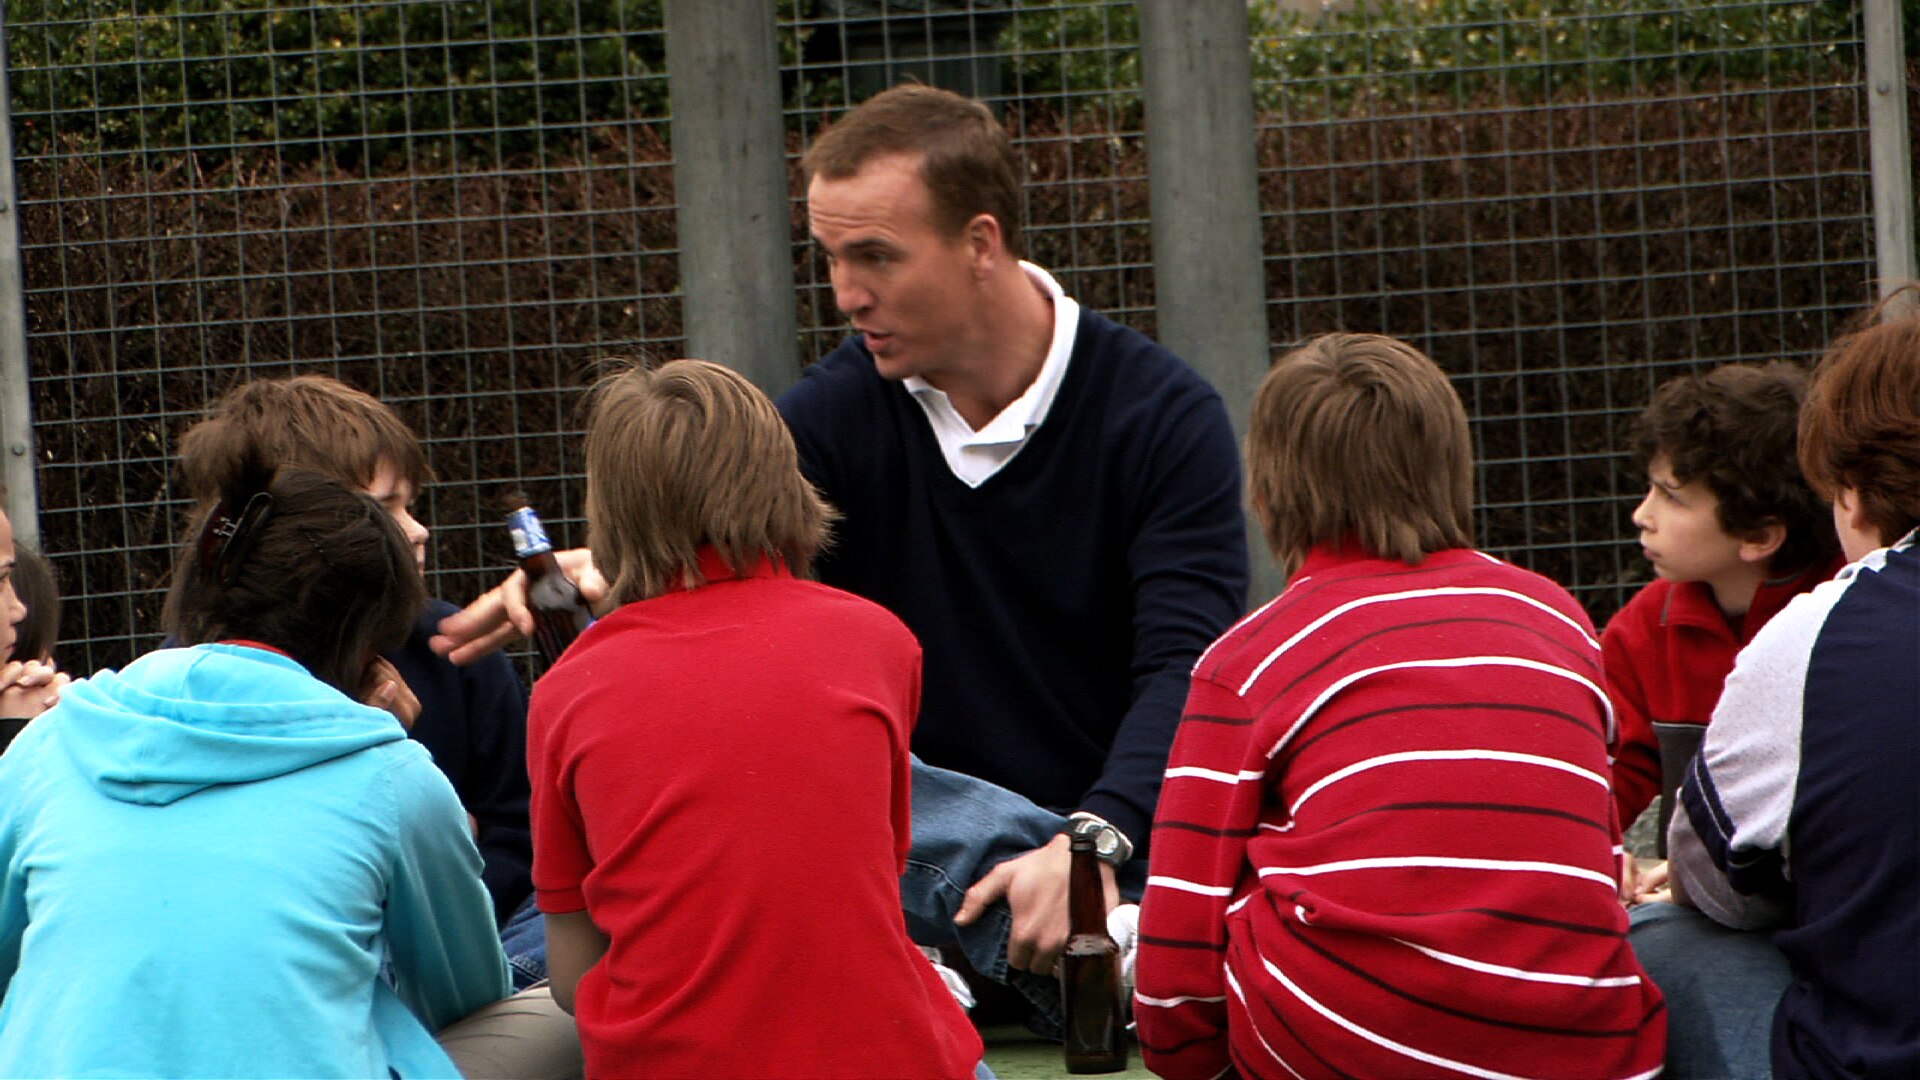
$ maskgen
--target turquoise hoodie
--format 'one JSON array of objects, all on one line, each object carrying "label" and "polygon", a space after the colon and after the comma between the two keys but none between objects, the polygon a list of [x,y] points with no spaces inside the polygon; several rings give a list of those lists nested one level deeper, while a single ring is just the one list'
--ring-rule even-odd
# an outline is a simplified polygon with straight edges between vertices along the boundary
[{"label": "turquoise hoodie", "polygon": [[234,644],[157,651],[69,687],[59,705],[28,726],[0,760],[0,1076],[455,1076],[429,1032],[508,992],[506,968],[464,813],[447,781],[389,713],[358,704],[279,654]]}]

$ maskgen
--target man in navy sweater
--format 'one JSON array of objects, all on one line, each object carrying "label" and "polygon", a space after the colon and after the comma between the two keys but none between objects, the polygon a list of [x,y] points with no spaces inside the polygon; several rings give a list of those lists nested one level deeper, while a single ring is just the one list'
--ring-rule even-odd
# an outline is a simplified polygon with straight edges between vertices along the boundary
[{"label": "man in navy sweater", "polygon": [[[927,86],[902,86],[878,95],[834,123],[805,156],[811,232],[829,259],[837,304],[857,331],[779,399],[808,476],[843,515],[817,570],[822,580],[882,603],[914,630],[925,650],[924,696],[915,735],[914,844],[902,890],[910,924],[922,944],[958,944],[976,969],[1046,1005],[1056,994],[1051,972],[1067,938],[1068,830],[1094,833],[1124,894],[1137,898],[1144,885],[1149,826],[1191,668],[1200,652],[1244,610],[1247,564],[1238,457],[1227,412],[1217,393],[1184,362],[1140,334],[1078,307],[1042,268],[1020,261],[1020,169],[1005,131],[982,104]],[[517,579],[444,624],[440,646],[461,660],[500,641],[503,616],[525,628]],[[591,595],[601,585],[575,555],[568,565]]]}]

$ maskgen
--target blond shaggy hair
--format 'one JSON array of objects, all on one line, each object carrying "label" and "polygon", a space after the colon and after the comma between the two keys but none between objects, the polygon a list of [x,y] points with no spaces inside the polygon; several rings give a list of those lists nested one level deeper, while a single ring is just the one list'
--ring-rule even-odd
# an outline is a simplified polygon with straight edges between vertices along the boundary
[{"label": "blond shaggy hair", "polygon": [[736,572],[750,569],[761,557],[780,559],[797,574],[804,574],[827,542],[834,512],[800,471],[795,443],[773,403],[748,380],[720,364],[685,358],[651,368],[635,364],[605,377],[592,389],[586,441],[588,542],[595,563],[610,583],[612,602],[622,604],[701,584],[699,549],[709,543]]},{"label": "blond shaggy hair", "polygon": [[1472,545],[1471,511],[1472,463],[1466,413],[1445,374],[1425,355],[1406,343],[1380,335],[1336,333],[1316,337],[1278,358],[1256,392],[1246,442],[1250,499],[1273,552],[1288,576],[1297,571],[1312,546],[1354,543],[1366,554],[1416,565],[1436,551]]}]

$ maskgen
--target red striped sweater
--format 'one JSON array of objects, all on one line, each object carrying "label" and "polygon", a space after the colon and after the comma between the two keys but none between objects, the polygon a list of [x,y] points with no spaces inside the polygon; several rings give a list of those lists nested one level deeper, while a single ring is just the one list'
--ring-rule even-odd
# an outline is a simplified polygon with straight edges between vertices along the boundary
[{"label": "red striped sweater", "polygon": [[1619,836],[1609,786],[1611,719],[1590,622],[1570,597],[1550,581],[1471,550],[1442,551],[1416,567],[1316,550],[1280,597],[1233,628],[1200,659],[1159,804],[1142,918],[1135,1014],[1147,1065],[1166,1077],[1213,1077],[1232,1065],[1244,1076],[1644,1076],[1658,1072],[1664,1050],[1664,1003],[1626,943],[1627,920],[1614,888]]}]

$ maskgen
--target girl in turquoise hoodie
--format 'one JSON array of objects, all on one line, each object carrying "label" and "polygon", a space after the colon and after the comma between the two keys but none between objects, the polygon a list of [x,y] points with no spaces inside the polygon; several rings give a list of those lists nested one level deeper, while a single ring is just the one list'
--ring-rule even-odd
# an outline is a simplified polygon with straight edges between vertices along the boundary
[{"label": "girl in turquoise hoodie", "polygon": [[360,703],[405,698],[392,674],[369,661],[404,640],[424,593],[407,541],[375,502],[318,475],[287,468],[267,482],[241,480],[206,517],[197,542],[182,555],[164,616],[172,639],[189,647],[165,648],[71,686],[0,760],[0,1076],[456,1076],[430,1032],[508,991],[506,969],[465,816],[449,784],[392,712]]}]

